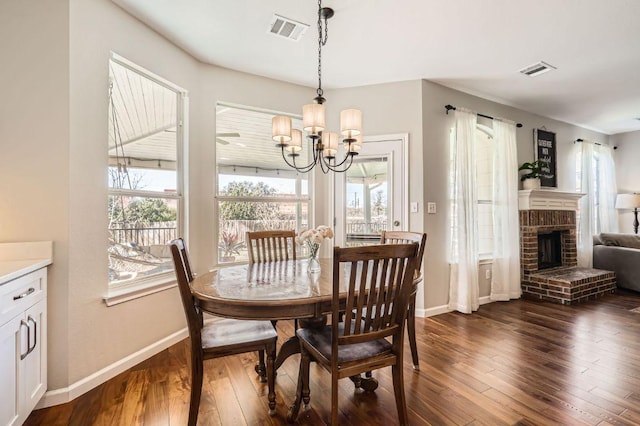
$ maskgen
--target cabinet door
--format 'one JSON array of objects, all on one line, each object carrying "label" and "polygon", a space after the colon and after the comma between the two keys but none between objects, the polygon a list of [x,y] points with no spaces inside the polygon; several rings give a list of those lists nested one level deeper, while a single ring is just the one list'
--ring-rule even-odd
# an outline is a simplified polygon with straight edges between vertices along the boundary
[{"label": "cabinet door", "polygon": [[45,392],[47,385],[47,341],[46,343],[47,329],[46,300],[42,300],[27,310],[25,313],[24,319],[30,328],[30,340],[28,344],[31,351],[22,361],[22,390],[23,404],[20,405],[24,411],[25,419],[33,409]]},{"label": "cabinet door", "polygon": [[[18,315],[0,327],[0,425],[11,425],[18,424],[19,414],[19,401],[20,395],[18,391],[19,385],[18,371],[19,371],[20,356],[19,349],[21,328],[26,328],[22,322],[23,315]],[[24,335],[26,338],[26,331]]]}]

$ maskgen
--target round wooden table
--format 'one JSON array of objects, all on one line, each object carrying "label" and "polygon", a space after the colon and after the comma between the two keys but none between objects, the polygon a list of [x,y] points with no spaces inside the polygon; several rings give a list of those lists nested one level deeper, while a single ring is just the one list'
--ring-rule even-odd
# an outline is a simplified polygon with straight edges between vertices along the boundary
[{"label": "round wooden table", "polygon": [[[192,292],[203,311],[219,316],[238,319],[267,320],[283,320],[292,319],[299,320],[300,327],[320,327],[326,323],[326,315],[331,312],[333,285],[333,263],[331,259],[320,259],[322,269],[320,274],[308,274],[307,269],[307,259],[285,261],[236,265],[222,268],[197,276],[191,284]],[[294,335],[283,342],[274,364],[277,370],[288,357],[300,352],[298,338]],[[377,387],[376,379],[364,379],[360,382],[354,377],[355,385],[371,391]]]},{"label": "round wooden table", "polygon": [[331,312],[332,284],[332,271],[333,265],[331,259],[320,259],[322,270],[320,274],[307,274],[307,259],[300,260],[237,265],[221,268],[196,277],[192,283],[192,292],[199,301],[203,310],[219,316],[241,319],[268,320],[316,318]]}]

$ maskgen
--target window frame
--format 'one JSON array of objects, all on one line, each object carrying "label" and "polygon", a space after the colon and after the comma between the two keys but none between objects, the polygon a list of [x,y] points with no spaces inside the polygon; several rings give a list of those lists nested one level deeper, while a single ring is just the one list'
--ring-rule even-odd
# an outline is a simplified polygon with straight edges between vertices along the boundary
[{"label": "window frame", "polygon": [[[488,158],[493,162],[495,147],[493,140],[493,129],[483,124],[477,123],[476,126],[476,132],[478,137],[478,132],[485,134],[489,140],[490,146],[491,146]],[[491,178],[491,197],[481,199],[478,197],[477,203],[478,207],[487,205],[492,206],[494,202],[493,195],[494,180],[493,182],[494,175],[493,164],[490,171],[492,171]],[[480,238],[478,241],[478,256],[481,261],[489,261],[493,259],[493,250],[486,252],[480,251]],[[494,232],[493,234],[493,223],[492,226],[492,232],[491,236],[492,244],[491,243],[493,249]],[[476,183],[480,181],[479,177],[476,175]],[[491,214],[493,221],[493,208]]]},{"label": "window frame", "polygon": [[[218,247],[218,243],[220,239],[220,223],[219,206],[221,202],[262,202],[283,204],[292,203],[307,203],[307,212],[308,228],[312,227],[314,222],[314,184],[315,180],[313,171],[305,173],[308,182],[306,195],[302,190],[302,178],[297,178],[295,182],[296,195],[274,196],[270,196],[266,197],[262,196],[235,196],[221,195],[219,185],[219,169],[217,159],[218,152],[216,147],[216,157],[214,179],[214,225],[213,230],[214,250],[213,254],[216,266],[228,266],[246,263],[246,261],[242,260],[231,262],[220,262],[220,251]],[[219,101],[216,105],[216,108],[221,107],[240,109],[256,112],[274,115],[287,116],[293,119],[301,120],[302,116],[294,114]],[[300,204],[298,204],[296,215],[296,232],[300,231],[301,225],[299,219],[302,217],[300,209]],[[282,159],[282,168],[277,170],[284,170],[301,176],[302,174],[291,168]],[[311,150],[307,150],[307,155],[306,162],[311,161]],[[277,149],[274,142],[274,150]]]},{"label": "window frame", "polygon": [[[188,233],[188,201],[187,186],[188,169],[187,165],[188,143],[188,92],[184,89],[125,58],[111,51],[108,64],[112,62],[151,81],[175,93],[176,99],[176,191],[172,192],[113,188],[108,185],[107,190],[107,199],[112,196],[126,196],[156,199],[167,199],[176,201],[176,235],[184,235]],[[106,304],[110,306],[166,289],[176,285],[173,269],[150,276],[147,276],[119,282],[107,282],[107,294],[104,299]],[[107,169],[112,167],[107,160]]]}]

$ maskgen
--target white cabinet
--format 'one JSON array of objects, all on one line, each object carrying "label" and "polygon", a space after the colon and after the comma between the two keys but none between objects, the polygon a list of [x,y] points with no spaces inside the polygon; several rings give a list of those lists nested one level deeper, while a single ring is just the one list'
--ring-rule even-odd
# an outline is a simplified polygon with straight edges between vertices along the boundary
[{"label": "white cabinet", "polygon": [[0,286],[0,426],[9,425],[21,425],[27,418],[46,390],[47,384],[47,331],[46,268],[42,268],[7,282]]}]

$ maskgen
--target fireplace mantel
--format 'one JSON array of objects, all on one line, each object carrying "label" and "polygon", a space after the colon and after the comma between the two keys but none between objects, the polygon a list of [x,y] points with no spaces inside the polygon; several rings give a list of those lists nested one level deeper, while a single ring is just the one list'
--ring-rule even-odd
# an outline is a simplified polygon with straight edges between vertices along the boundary
[{"label": "fireplace mantel", "polygon": [[576,211],[578,208],[578,200],[586,194],[573,192],[567,192],[551,189],[533,189],[529,190],[519,190],[519,210],[563,210]]}]

